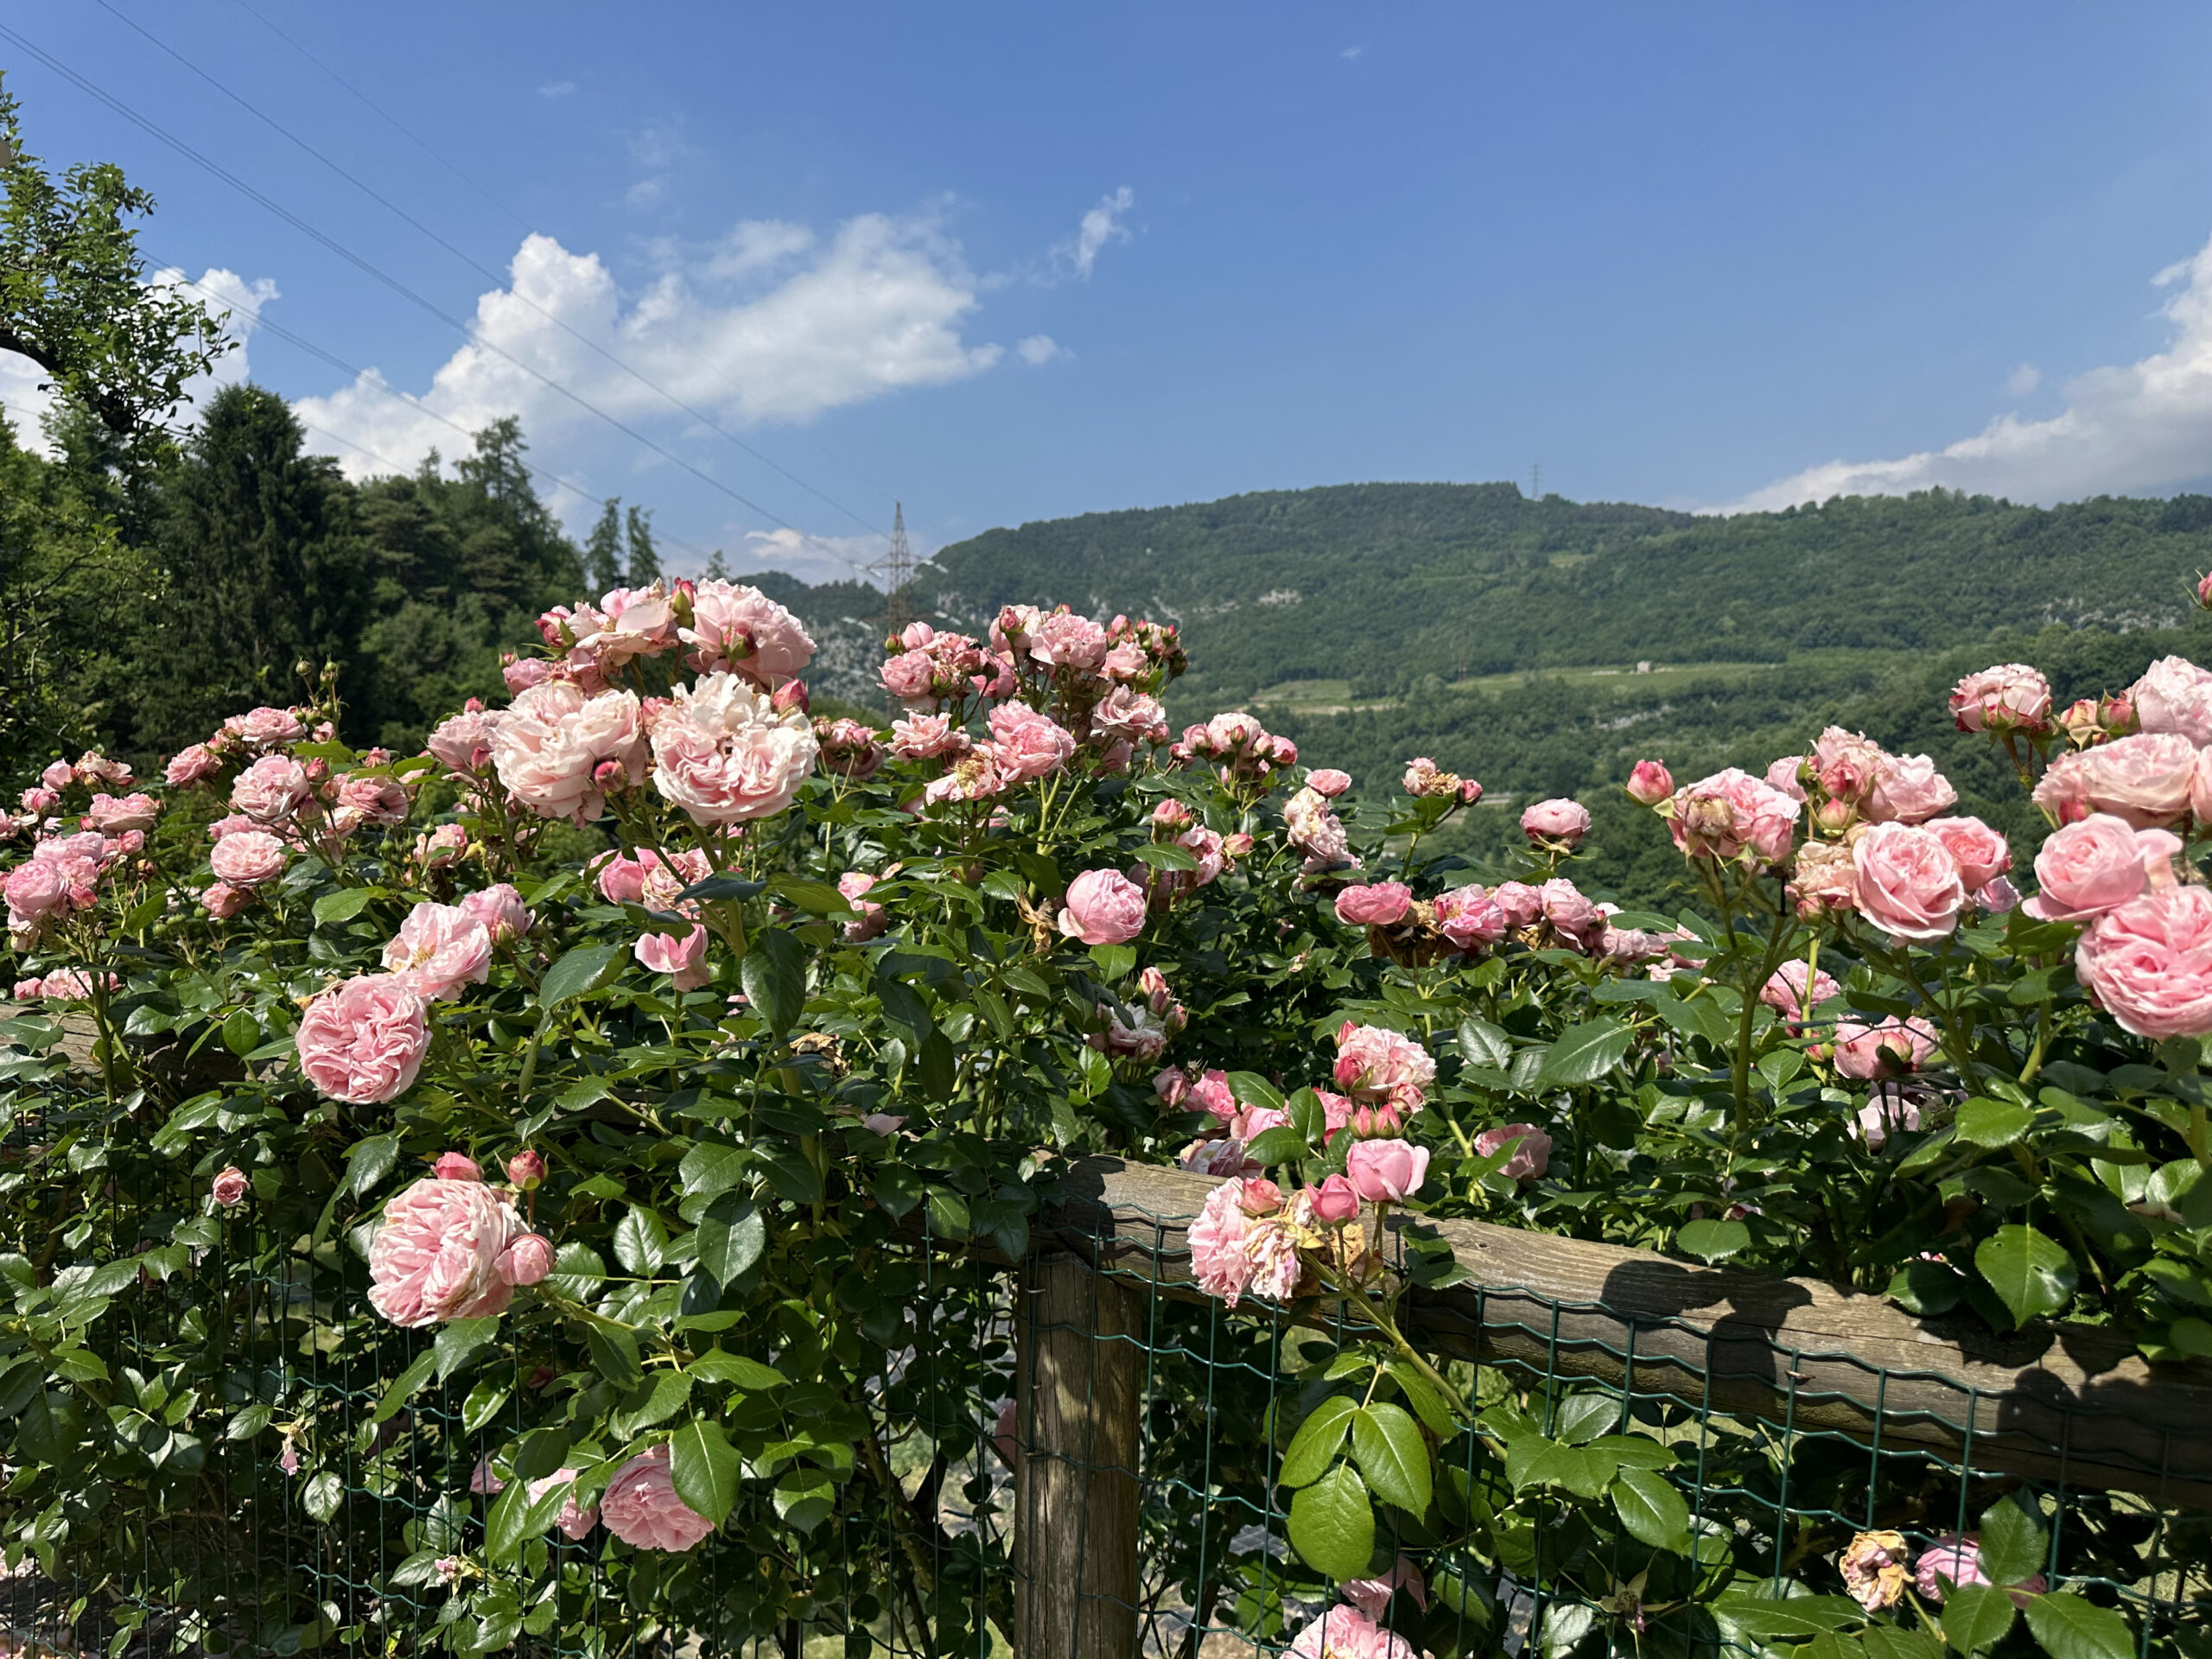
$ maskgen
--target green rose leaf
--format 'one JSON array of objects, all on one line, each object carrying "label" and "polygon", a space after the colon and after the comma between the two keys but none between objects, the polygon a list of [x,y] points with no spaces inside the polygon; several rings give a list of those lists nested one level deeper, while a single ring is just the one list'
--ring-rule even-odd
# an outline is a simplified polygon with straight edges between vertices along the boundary
[{"label": "green rose leaf", "polygon": [[766,1248],[766,1224],[753,1202],[727,1193],[716,1200],[702,1217],[697,1227],[697,1258],[699,1266],[725,1287],[758,1263]]},{"label": "green rose leaf", "polygon": [[1987,1148],[1997,1148],[2012,1144],[2022,1137],[2033,1124],[2035,1113],[2027,1107],[1985,1097],[1973,1097],[1961,1103],[1955,1122],[1955,1138]]},{"label": "green rose leaf", "polygon": [[2071,1593],[2059,1592],[2034,1597],[2028,1604],[2026,1613],[2031,1632],[2052,1659],[2133,1659],[2138,1649],[2134,1634],[2122,1615]]},{"label": "green rose leaf", "polygon": [[2078,1280],[2071,1254],[2050,1237],[2026,1225],[2009,1224],[2000,1228],[1977,1248],[1974,1264],[2012,1315],[2015,1325],[2057,1313],[2070,1302]]},{"label": "green rose leaf", "polygon": [[1752,1239],[1749,1229],[1743,1222],[1707,1218],[1688,1222],[1677,1234],[1676,1244],[1682,1251],[1708,1262],[1719,1262],[1747,1249]]},{"label": "green rose leaf", "polygon": [[1688,1508],[1678,1489],[1662,1474],[1644,1469],[1623,1465],[1618,1471],[1610,1492],[1614,1507],[1625,1529],[1640,1541],[1655,1548],[1685,1554],[1689,1548]]},{"label": "green rose leaf", "polygon": [[1970,1654],[1992,1647],[2011,1631],[2018,1612],[2008,1592],[1993,1586],[1977,1585],[1954,1588],[1941,1610],[1941,1626],[1946,1643],[1961,1654]]},{"label": "green rose leaf", "polygon": [[1288,1520],[1288,1538],[1301,1558],[1317,1570],[1338,1580],[1356,1578],[1366,1573],[1374,1550],[1375,1517],[1368,1493],[1357,1471],[1349,1464],[1340,1464],[1322,1479],[1297,1491],[1292,1502]]},{"label": "green rose leaf", "polygon": [[1312,1484],[1328,1468],[1344,1441],[1357,1408],[1354,1402],[1344,1395],[1332,1395],[1324,1400],[1302,1422],[1286,1449],[1277,1478],[1284,1485],[1298,1488]]},{"label": "green rose leaf", "polygon": [[737,1497],[741,1463],[719,1421],[695,1415],[671,1440],[671,1475],[677,1497],[697,1514],[718,1525],[728,1516]]},{"label": "green rose leaf", "polygon": [[807,952],[798,938],[782,929],[764,928],[753,938],[741,969],[741,982],[752,1008],[779,1035],[787,1033],[798,1023],[804,1010]]},{"label": "green rose leaf", "polygon": [[1980,1567],[1993,1585],[2005,1586],[2020,1583],[2044,1570],[2050,1534],[2043,1520],[2009,1497],[1984,1510],[1980,1519]]},{"label": "green rose leaf", "polygon": [[1625,1053],[1632,1038],[1632,1029],[1611,1018],[1601,1018],[1577,1024],[1563,1033],[1545,1055],[1535,1079],[1538,1087],[1567,1087],[1590,1083],[1611,1071]]},{"label": "green rose leaf", "polygon": [[565,953],[547,971],[538,988],[537,1005],[543,1012],[551,1010],[599,987],[609,977],[622,948],[610,944],[579,945]]},{"label": "green rose leaf", "polygon": [[1371,1492],[1417,1517],[1427,1512],[1433,1491],[1430,1453],[1414,1418],[1402,1408],[1383,1402],[1357,1410],[1350,1421],[1352,1452]]}]

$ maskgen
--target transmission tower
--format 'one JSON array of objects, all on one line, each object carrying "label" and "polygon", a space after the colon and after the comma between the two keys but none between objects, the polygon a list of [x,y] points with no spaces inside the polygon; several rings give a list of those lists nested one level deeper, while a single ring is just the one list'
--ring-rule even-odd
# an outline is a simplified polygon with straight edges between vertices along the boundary
[{"label": "transmission tower", "polygon": [[888,550],[883,557],[864,568],[867,573],[879,578],[886,590],[886,603],[881,620],[886,638],[895,638],[915,619],[911,592],[914,563],[903,521],[903,503],[895,503],[893,524]]}]

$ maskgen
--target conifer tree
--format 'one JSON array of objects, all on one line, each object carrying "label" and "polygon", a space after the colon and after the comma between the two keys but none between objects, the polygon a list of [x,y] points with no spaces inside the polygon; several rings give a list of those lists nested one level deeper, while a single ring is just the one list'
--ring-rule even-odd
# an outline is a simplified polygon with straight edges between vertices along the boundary
[{"label": "conifer tree", "polygon": [[651,512],[633,505],[627,511],[628,565],[627,569],[628,585],[632,588],[642,588],[649,585],[661,575],[661,567],[651,530]]},{"label": "conifer tree", "polygon": [[586,566],[591,593],[594,598],[624,583],[623,543],[619,496],[607,499],[585,546]]}]

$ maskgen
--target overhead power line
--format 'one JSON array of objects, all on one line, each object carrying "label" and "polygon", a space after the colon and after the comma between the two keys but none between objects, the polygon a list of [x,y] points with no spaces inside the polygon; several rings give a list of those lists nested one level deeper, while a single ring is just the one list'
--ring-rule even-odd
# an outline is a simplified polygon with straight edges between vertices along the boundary
[{"label": "overhead power line", "polygon": [[[98,4],[188,70],[485,279],[504,288],[508,279],[505,274],[488,267],[251,102],[117,8],[110,0],[95,0]],[[687,416],[708,428],[781,477],[877,535],[884,533],[866,518],[802,479],[721,425],[711,416],[657,383],[638,368],[516,289],[510,296]]]},{"label": "overhead power line", "polygon": [[0,23],[0,38],[4,38],[109,108],[434,317],[624,435],[776,526],[804,537],[804,532],[583,397],[478,333],[474,327],[287,208],[9,28]]}]

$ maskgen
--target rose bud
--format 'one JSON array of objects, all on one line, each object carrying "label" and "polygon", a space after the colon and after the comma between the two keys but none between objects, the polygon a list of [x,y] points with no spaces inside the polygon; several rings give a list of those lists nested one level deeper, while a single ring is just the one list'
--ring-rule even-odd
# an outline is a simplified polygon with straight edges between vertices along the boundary
[{"label": "rose bud", "polygon": [[1347,1154],[1346,1175],[1350,1184],[1359,1197],[1376,1203],[1401,1202],[1421,1188],[1429,1158],[1428,1149],[1399,1139],[1359,1141]]},{"label": "rose bud", "polygon": [[1654,807],[1672,796],[1675,786],[1670,772],[1662,761],[1647,760],[1637,762],[1626,785],[1626,792],[1640,804]]},{"label": "rose bud", "polygon": [[505,1283],[524,1287],[542,1282],[550,1274],[554,1262],[554,1252],[550,1241],[534,1233],[523,1235],[506,1248],[495,1262],[495,1271]]},{"label": "rose bud", "polygon": [[803,714],[809,712],[810,708],[810,694],[803,682],[793,678],[777,690],[772,698],[772,705],[779,714],[796,710]]},{"label": "rose bud", "polygon": [[212,1187],[212,1196],[215,1203],[225,1207],[233,1207],[244,1201],[249,1191],[249,1179],[237,1167],[229,1166],[214,1177]]},{"label": "rose bud", "polygon": [[434,1176],[439,1180],[479,1182],[482,1179],[480,1166],[473,1160],[455,1151],[450,1151],[437,1158],[433,1168]]},{"label": "rose bud", "polygon": [[506,1166],[510,1184],[520,1191],[531,1191],[543,1184],[546,1173],[546,1166],[541,1155],[533,1150],[524,1150],[510,1159]]},{"label": "rose bud", "polygon": [[1359,1196],[1344,1174],[1331,1174],[1314,1192],[1312,1201],[1313,1212],[1316,1218],[1327,1223],[1340,1224],[1352,1220],[1358,1213]]}]

